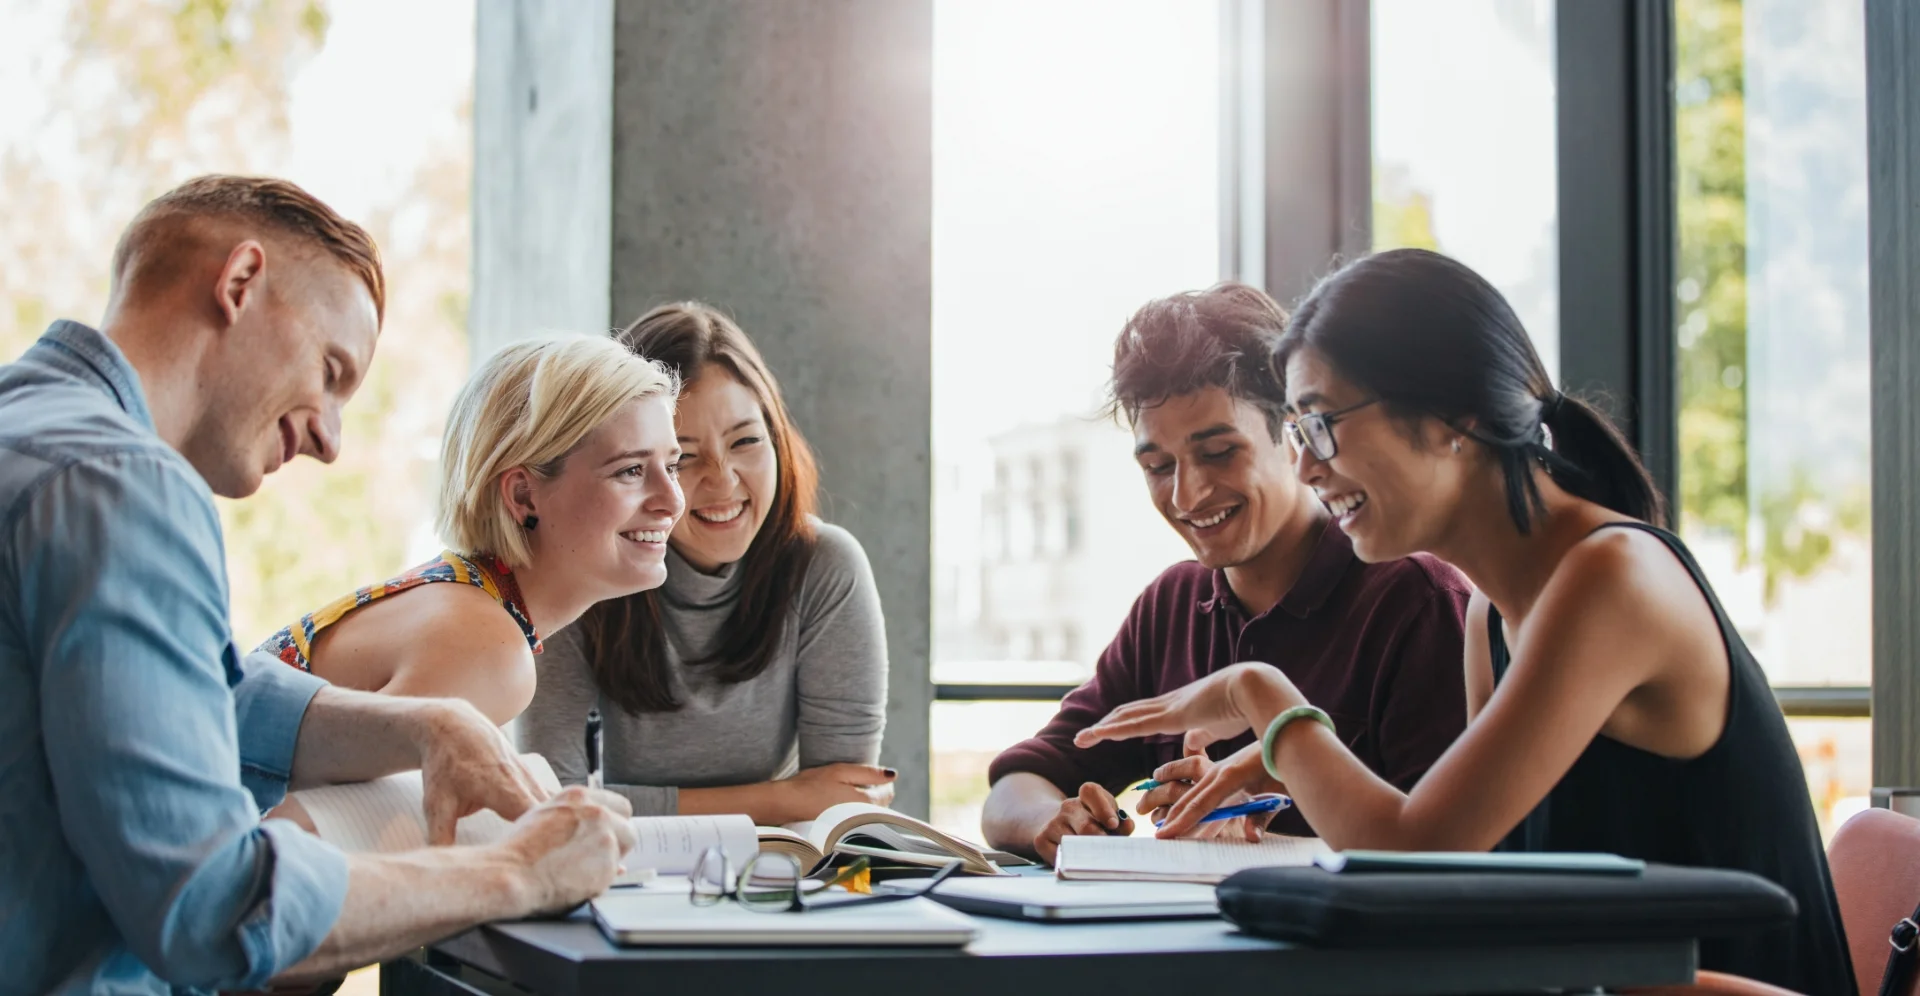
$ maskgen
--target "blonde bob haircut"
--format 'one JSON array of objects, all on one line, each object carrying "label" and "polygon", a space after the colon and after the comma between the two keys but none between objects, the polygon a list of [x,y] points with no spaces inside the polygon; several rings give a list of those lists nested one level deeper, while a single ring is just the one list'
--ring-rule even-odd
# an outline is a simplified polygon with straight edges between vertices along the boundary
[{"label": "blonde bob haircut", "polygon": [[449,417],[441,453],[437,530],[449,548],[465,556],[495,555],[514,568],[527,567],[531,558],[525,530],[508,509],[498,484],[505,473],[520,466],[539,478],[550,479],[560,473],[568,456],[588,435],[628,402],[664,397],[671,408],[680,390],[676,375],[605,336],[559,335],[513,342],[488,358],[459,392]]}]

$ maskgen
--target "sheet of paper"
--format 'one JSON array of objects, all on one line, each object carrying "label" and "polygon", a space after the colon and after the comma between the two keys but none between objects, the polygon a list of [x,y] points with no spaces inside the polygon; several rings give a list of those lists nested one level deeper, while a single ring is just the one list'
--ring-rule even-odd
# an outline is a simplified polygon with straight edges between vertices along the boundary
[{"label": "sheet of paper", "polygon": [[[367,782],[303,790],[293,794],[306,810],[321,838],[350,853],[391,853],[428,847],[421,774],[414,770]],[[629,873],[616,880],[615,885],[638,884],[655,874],[682,875],[689,873],[707,846],[722,846],[737,870],[758,852],[757,832],[750,818],[743,815],[638,817],[631,820],[639,841],[624,861]],[[509,836],[513,825],[489,810],[464,818],[456,826],[456,844],[484,846]],[[521,758],[540,784],[557,793],[560,783],[543,756],[528,754]]]},{"label": "sheet of paper", "polygon": [[[393,853],[427,846],[427,827],[423,807],[422,774],[413,770],[366,782],[307,789],[292,793],[312,820],[319,837],[350,853]],[[457,844],[474,845],[494,842],[509,834],[511,824],[489,810],[462,819],[455,828]],[[559,791],[560,783],[543,756],[528,753],[520,758],[539,784],[551,791]]]},{"label": "sheet of paper", "polygon": [[1307,865],[1329,848],[1319,839],[1267,834],[1258,845],[1239,840],[1160,840],[1149,836],[1119,837],[1070,836],[1062,839],[1056,867],[1060,878],[1066,880],[1174,881],[1217,883],[1244,868]]},{"label": "sheet of paper", "polygon": [[639,817],[631,821],[640,839],[625,861],[630,868],[651,868],[663,875],[685,875],[691,872],[703,852],[709,847],[720,846],[733,864],[736,872],[759,851],[758,835],[754,823],[749,816],[734,814],[707,816]]}]

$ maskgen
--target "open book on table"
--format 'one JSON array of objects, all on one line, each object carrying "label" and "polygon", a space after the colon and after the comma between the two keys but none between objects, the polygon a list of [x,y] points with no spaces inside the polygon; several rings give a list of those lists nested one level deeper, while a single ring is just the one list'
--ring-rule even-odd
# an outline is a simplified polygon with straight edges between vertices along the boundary
[{"label": "open book on table", "polygon": [[[421,775],[413,770],[366,782],[295,791],[290,796],[300,803],[321,838],[350,853],[390,853],[428,847]],[[631,820],[639,841],[624,859],[627,870],[614,885],[640,885],[660,874],[687,875],[706,848],[719,845],[738,866],[751,858],[758,848],[755,829],[749,817],[735,816],[642,817]],[[482,845],[497,842],[512,833],[512,824],[489,810],[464,817],[456,826],[456,845]],[[539,785],[557,793],[561,785],[543,756],[528,754],[521,758]]]},{"label": "open book on table", "polygon": [[824,810],[816,820],[776,827],[758,827],[760,850],[791,854],[805,869],[817,869],[835,855],[864,855],[879,861],[940,867],[957,859],[963,861],[963,872],[986,875],[1006,874],[1000,865],[1022,865],[1030,863],[1014,854],[991,850],[938,829],[922,821],[890,809],[863,803],[843,803]]}]

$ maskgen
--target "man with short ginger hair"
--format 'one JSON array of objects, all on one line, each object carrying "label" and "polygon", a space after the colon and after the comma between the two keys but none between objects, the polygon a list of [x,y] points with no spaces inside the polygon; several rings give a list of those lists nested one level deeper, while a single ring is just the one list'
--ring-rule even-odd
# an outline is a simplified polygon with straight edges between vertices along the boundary
[{"label": "man with short ginger hair", "polygon": [[[1331,513],[1297,475],[1296,456],[1283,440],[1284,390],[1269,360],[1287,320],[1279,305],[1257,288],[1230,283],[1149,302],[1132,317],[1116,342],[1109,406],[1134,431],[1136,459],[1155,507],[1192,550],[1196,560],[1173,565],[1148,585],[1099,659],[1092,679],[1064,698],[1057,716],[1033,737],[1003,751],[991,765],[982,827],[993,845],[1053,862],[1063,837],[1131,833],[1137,829],[1114,797],[1149,775],[1163,782],[1139,800],[1143,813],[1170,807],[1217,760],[1250,743],[1250,735],[1189,752],[1176,737],[1075,747],[1074,735],[1124,703],[1167,693],[1240,661],[1261,659],[1283,670],[1312,702],[1330,712],[1338,734],[1381,778],[1408,790],[1465,727],[1465,692],[1459,669],[1469,585],[1457,569],[1426,555],[1377,564],[1361,563]],[[1298,811],[1284,811],[1268,826],[1265,816],[1206,824],[1208,834],[1309,833]]]},{"label": "man with short ginger hair", "polygon": [[[633,838],[624,798],[578,788],[547,800],[499,732],[465,702],[344,692],[262,654],[243,661],[232,643],[220,528],[212,494],[239,499],[300,453],[331,463],[340,449],[340,412],[370,366],[384,308],[385,286],[375,245],[364,231],[287,181],[210,175],[188,182],[145,207],[114,252],[112,291],[100,330],[61,320],[15,363],[0,367],[0,760],[0,955],[7,992],[153,992],[255,988],[340,974],[486,920],[566,907],[605,889]],[[487,807],[518,824],[500,845],[349,857],[284,820],[259,818],[292,788],[371,778],[412,767],[422,769],[431,839],[451,844],[457,818]]]},{"label": "man with short ginger hair", "polygon": [[130,224],[113,255],[113,287],[103,328],[140,374],[158,434],[191,463],[216,494],[237,499],[256,492],[264,476],[301,453],[331,463],[339,450],[340,408],[356,389],[371,359],[385,307],[385,285],[377,250],[368,234],[285,180],[210,176],[189,181],[152,202]]}]

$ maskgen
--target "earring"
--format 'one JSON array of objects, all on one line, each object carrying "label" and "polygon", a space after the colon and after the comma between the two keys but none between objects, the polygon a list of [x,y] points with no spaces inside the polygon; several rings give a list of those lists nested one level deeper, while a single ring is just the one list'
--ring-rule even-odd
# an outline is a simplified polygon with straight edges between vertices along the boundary
[{"label": "earring", "polygon": [[535,529],[539,522],[538,516],[529,514],[523,521],[523,528],[529,531]]},{"label": "earring", "polygon": [[1461,441],[1458,437],[1451,441],[1451,449],[1454,454],[1457,454],[1461,452]]}]

